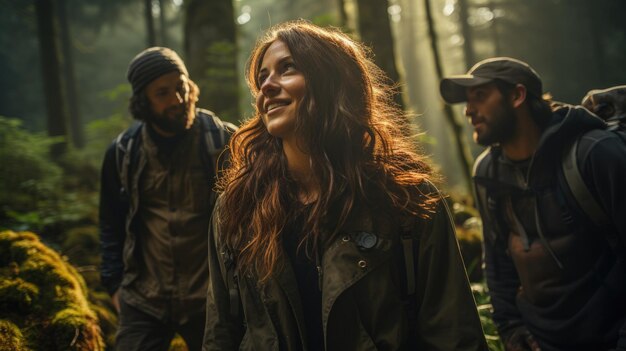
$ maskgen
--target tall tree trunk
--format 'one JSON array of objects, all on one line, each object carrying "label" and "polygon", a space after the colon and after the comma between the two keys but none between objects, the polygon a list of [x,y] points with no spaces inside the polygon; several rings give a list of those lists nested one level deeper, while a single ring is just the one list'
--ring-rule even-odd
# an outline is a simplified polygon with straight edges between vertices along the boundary
[{"label": "tall tree trunk", "polygon": [[[398,83],[400,79],[396,65],[394,49],[394,41],[392,36],[388,13],[388,0],[357,0],[358,12],[358,28],[362,41],[371,46],[373,50],[375,63],[382,68],[393,82]],[[393,98],[399,106],[404,107],[402,99],[402,95],[399,91]]]},{"label": "tall tree trunk", "polygon": [[459,19],[461,26],[461,30],[463,38],[463,49],[465,60],[466,68],[468,69],[472,67],[475,62],[475,52],[473,46],[473,37],[471,28],[468,22],[469,15],[468,14],[468,4],[467,0],[457,0],[459,8]]},{"label": "tall tree trunk", "polygon": [[71,42],[71,35],[67,17],[67,0],[58,0],[58,14],[63,62],[63,68],[68,110],[69,114],[69,127],[72,143],[75,147],[80,148],[84,147],[83,125],[78,103],[78,93],[76,87],[76,83]]},{"label": "tall tree trunk", "polygon": [[337,2],[338,11],[339,15],[339,23],[340,27],[346,29],[348,24],[348,18],[347,13],[345,7],[345,1],[343,0],[336,0]]},{"label": "tall tree trunk", "polygon": [[147,35],[147,47],[151,47],[156,46],[156,34],[154,21],[154,17],[152,11],[152,0],[144,0],[144,13],[146,25]]},{"label": "tall tree trunk", "polygon": [[497,14],[497,10],[493,3],[493,1],[489,1],[487,5],[489,9],[493,14],[493,18],[491,22],[490,31],[494,47],[494,56],[502,56],[502,49],[500,43],[500,37],[498,25],[498,19],[496,15]]},{"label": "tall tree trunk", "polygon": [[[53,0],[35,0],[35,6],[37,15],[38,35],[44,90],[46,99],[47,119],[47,130],[49,136],[60,137],[67,137],[66,117],[60,68],[60,58],[57,43],[57,27],[54,20],[54,13],[55,15]],[[51,146],[51,154],[53,158],[57,159],[67,150],[67,143],[65,139]]]},{"label": "tall tree trunk", "polygon": [[[465,138],[463,132],[463,127],[456,118],[454,112],[449,104],[444,104],[444,110],[446,118],[452,130],[461,164],[461,168],[464,174],[467,189],[471,193],[472,186],[471,175],[471,162],[472,158]],[[430,0],[424,0],[425,10],[427,20],[428,30],[431,42],[431,46],[435,64],[437,77],[439,81],[443,78],[443,70],[438,45],[438,39],[434,24],[430,2]]]},{"label": "tall tree trunk", "polygon": [[158,0],[159,2],[159,10],[160,8],[159,15],[160,33],[161,45],[163,46],[167,46],[169,41],[167,33],[166,16],[167,7],[166,0]]},{"label": "tall tree trunk", "polygon": [[414,6],[414,0],[404,0],[401,2],[402,10],[401,24],[402,32],[402,36],[398,39],[397,43],[402,50],[400,51],[402,59],[404,72],[406,81],[415,83],[405,85],[405,90],[407,98],[407,104],[410,105],[417,103],[418,99],[417,88],[417,83],[420,78],[417,72],[417,66],[420,60],[416,54],[417,41],[416,34],[416,21],[415,17],[416,12]]},{"label": "tall tree trunk", "polygon": [[596,3],[591,3],[584,0],[583,9],[586,15],[580,17],[586,18],[586,20],[591,38],[591,46],[593,55],[592,55],[595,66],[596,75],[594,84],[602,84],[601,82],[607,81],[607,76],[605,73],[607,64],[603,33],[605,33],[606,26],[604,22],[604,14],[601,12]]},{"label": "tall tree trunk", "polygon": [[235,122],[240,118],[238,102],[238,79],[236,39],[234,16],[234,10],[232,0],[214,0],[210,1],[196,0],[185,1],[187,7],[184,28],[184,44],[187,63],[191,77],[201,89],[199,105],[204,106],[214,111],[223,118]]}]

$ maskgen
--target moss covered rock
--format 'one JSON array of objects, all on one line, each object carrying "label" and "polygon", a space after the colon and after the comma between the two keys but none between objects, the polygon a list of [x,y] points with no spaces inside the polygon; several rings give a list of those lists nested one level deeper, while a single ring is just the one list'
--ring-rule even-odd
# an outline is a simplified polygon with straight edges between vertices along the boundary
[{"label": "moss covered rock", "polygon": [[104,345],[96,313],[92,309],[87,299],[88,293],[84,280],[74,267],[56,252],[43,244],[34,233],[5,231],[0,233],[0,310],[3,320],[0,320],[0,349],[19,350],[104,350]]},{"label": "moss covered rock", "polygon": [[13,323],[7,320],[2,319],[4,320],[0,320],[0,350],[25,351],[29,349],[25,347],[26,341],[22,333],[19,328]]}]

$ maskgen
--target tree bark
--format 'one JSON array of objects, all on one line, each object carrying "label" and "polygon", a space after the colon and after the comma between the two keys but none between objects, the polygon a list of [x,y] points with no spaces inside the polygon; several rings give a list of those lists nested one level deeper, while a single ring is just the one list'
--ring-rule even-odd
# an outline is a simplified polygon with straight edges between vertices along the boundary
[{"label": "tree bark", "polygon": [[337,2],[338,11],[339,15],[339,23],[340,27],[346,29],[348,24],[348,16],[345,8],[345,4],[344,0],[336,0]]},{"label": "tree bark", "polygon": [[67,4],[66,0],[58,0],[58,14],[62,54],[63,69],[68,111],[70,132],[72,144],[77,148],[84,148],[84,137],[83,126],[78,103],[78,94],[77,90],[71,41],[71,35],[69,25],[67,18]]},{"label": "tree bark", "polygon": [[[374,53],[374,61],[385,72],[392,82],[399,83],[400,79],[396,64],[394,49],[394,41],[392,36],[388,12],[388,0],[357,0],[358,12],[358,28],[362,41],[371,47]],[[402,95],[399,90],[394,97],[395,102],[404,109],[404,104],[402,100]]]},{"label": "tree bark", "polygon": [[397,43],[401,49],[401,57],[402,57],[405,79],[408,82],[416,82],[413,84],[405,84],[405,91],[407,98],[407,103],[410,107],[411,102],[415,103],[419,100],[417,90],[418,82],[421,78],[417,72],[416,66],[420,64],[420,60],[416,54],[417,41],[416,32],[416,22],[415,15],[414,0],[403,0],[401,3],[402,9],[401,26],[402,30],[402,34]]},{"label": "tree bark", "polygon": [[500,43],[500,39],[498,19],[496,16],[497,10],[493,2],[494,1],[489,1],[487,5],[489,9],[494,15],[494,16],[491,22],[490,31],[494,47],[494,56],[502,56],[502,49]]},{"label": "tree bark", "polygon": [[61,137],[64,139],[56,143],[51,146],[51,156],[56,159],[65,153],[67,146],[65,138],[67,136],[66,113],[62,91],[62,82],[60,68],[60,57],[57,42],[57,26],[54,20],[54,5],[52,0],[36,0],[35,3],[41,64],[45,97],[46,97],[47,123],[48,136]]},{"label": "tree bark", "polygon": [[[472,188],[471,165],[472,156],[463,133],[463,127],[456,118],[454,112],[449,104],[444,104],[444,110],[446,118],[452,130],[455,142],[466,184],[466,186],[470,193]],[[443,70],[438,45],[438,40],[431,9],[430,0],[424,0],[425,10],[432,51],[436,68],[437,77],[439,81],[443,78]]]},{"label": "tree bark", "polygon": [[153,14],[152,13],[152,0],[144,0],[144,12],[147,35],[147,47],[151,47],[156,46],[156,34]]},{"label": "tree bark", "polygon": [[475,52],[473,46],[473,37],[471,27],[469,26],[468,19],[469,16],[468,11],[468,5],[467,0],[457,0],[459,8],[459,20],[460,22],[462,35],[464,39],[463,42],[463,49],[465,60],[466,69],[471,68],[475,62]]},{"label": "tree bark", "polygon": [[160,10],[159,13],[160,37],[161,41],[161,45],[166,47],[167,46],[169,41],[168,38],[167,31],[166,18],[167,4],[165,4],[165,0],[158,0],[159,2],[159,6]]},{"label": "tree bark", "polygon": [[238,100],[238,79],[236,39],[234,16],[234,10],[232,0],[215,0],[209,1],[191,0],[186,2],[186,15],[184,27],[184,45],[187,64],[191,78],[201,89],[199,106],[205,106],[214,111],[222,118],[235,122],[240,118]]}]

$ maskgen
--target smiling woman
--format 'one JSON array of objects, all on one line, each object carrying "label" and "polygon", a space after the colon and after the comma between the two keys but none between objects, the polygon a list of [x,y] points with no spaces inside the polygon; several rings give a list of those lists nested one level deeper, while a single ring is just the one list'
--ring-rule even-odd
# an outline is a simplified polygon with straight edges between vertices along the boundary
[{"label": "smiling woman", "polygon": [[431,350],[485,350],[486,345],[457,244],[447,207],[431,181],[434,176],[422,156],[413,149],[413,143],[405,138],[409,120],[391,101],[391,88],[383,83],[387,79],[367,55],[367,49],[341,32],[298,21],[274,26],[258,43],[248,62],[247,81],[256,102],[256,114],[233,135],[231,141],[231,166],[220,180],[221,195],[213,215],[209,256],[211,281],[208,294],[204,350]]},{"label": "smiling woman", "polygon": [[290,51],[284,42],[277,40],[268,47],[260,66],[257,82],[260,90],[257,94],[256,103],[257,110],[263,114],[262,119],[268,131],[271,135],[282,139],[284,148],[285,143],[294,141],[294,131],[297,111],[305,92],[305,77],[298,69],[295,64]]}]

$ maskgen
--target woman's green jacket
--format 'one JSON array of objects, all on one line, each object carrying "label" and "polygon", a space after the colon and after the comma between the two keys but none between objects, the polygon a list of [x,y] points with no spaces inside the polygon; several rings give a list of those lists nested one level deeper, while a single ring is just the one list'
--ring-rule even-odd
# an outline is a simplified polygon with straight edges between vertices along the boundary
[{"label": "woman's green jacket", "polygon": [[[364,350],[488,350],[457,242],[449,210],[444,200],[440,200],[431,218],[408,221],[396,218],[379,209],[375,210],[358,206],[341,229],[338,238],[325,246],[321,261],[322,317],[326,351]],[[209,252],[210,279],[207,302],[207,319],[203,350],[227,351],[232,350],[320,351],[307,349],[305,325],[296,280],[288,259],[282,264],[284,268],[266,283],[259,285],[255,276],[246,275],[238,277],[237,284],[233,287],[231,254],[220,242],[219,204],[214,213]],[[413,305],[407,302],[405,256],[400,242],[407,232],[413,239],[416,293],[409,296]],[[237,300],[240,304],[231,310],[231,300]]]}]

